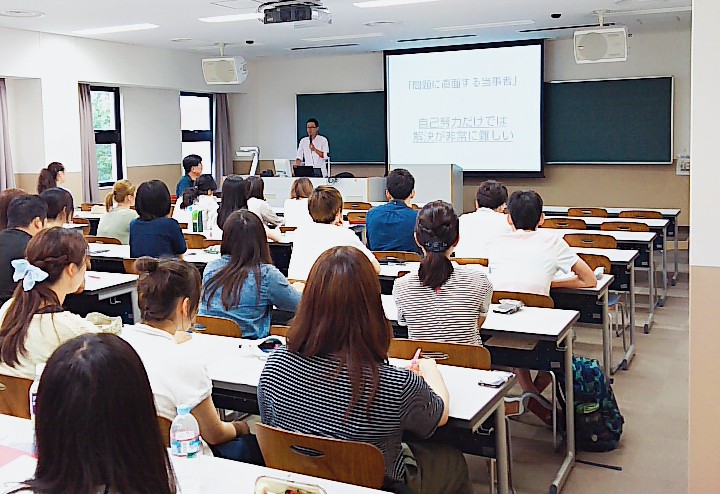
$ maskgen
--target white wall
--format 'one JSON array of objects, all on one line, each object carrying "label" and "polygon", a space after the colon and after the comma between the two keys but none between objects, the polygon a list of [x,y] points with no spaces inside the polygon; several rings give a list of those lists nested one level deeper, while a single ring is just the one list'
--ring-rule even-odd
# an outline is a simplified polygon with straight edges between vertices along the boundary
[{"label": "white wall", "polygon": [[36,172],[41,168],[47,165],[45,161],[43,123],[42,92],[40,79],[6,79],[7,90],[10,142],[14,171],[19,172]]}]

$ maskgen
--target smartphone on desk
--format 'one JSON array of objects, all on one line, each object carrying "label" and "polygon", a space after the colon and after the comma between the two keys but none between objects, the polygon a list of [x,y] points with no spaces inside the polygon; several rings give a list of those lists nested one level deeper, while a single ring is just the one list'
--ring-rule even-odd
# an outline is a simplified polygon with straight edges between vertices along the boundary
[{"label": "smartphone on desk", "polygon": [[518,312],[520,308],[518,305],[510,303],[501,303],[498,307],[493,308],[493,312],[503,314],[512,314]]}]

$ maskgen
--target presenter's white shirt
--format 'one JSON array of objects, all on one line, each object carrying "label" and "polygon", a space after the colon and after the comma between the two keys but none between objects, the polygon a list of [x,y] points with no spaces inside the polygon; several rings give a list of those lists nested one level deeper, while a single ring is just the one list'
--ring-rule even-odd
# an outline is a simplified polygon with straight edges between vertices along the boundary
[{"label": "presenter's white shirt", "polygon": [[304,162],[305,166],[311,166],[315,168],[321,168],[322,170],[323,177],[328,177],[327,160],[329,153],[329,144],[327,138],[318,134],[313,140],[314,147],[325,154],[323,159],[316,153],[310,150],[310,141],[308,135],[300,140],[296,158]]},{"label": "presenter's white shirt", "polygon": [[506,215],[488,208],[479,208],[477,211],[461,215],[459,219],[459,242],[455,249],[455,256],[459,258],[488,258],[487,251],[487,243],[497,236],[513,232],[512,228],[508,222]]},{"label": "presenter's white shirt", "polygon": [[345,227],[331,224],[313,223],[298,227],[293,236],[293,247],[288,270],[288,279],[306,280],[313,265],[320,255],[330,248],[338,246],[350,246],[358,248],[372,261],[375,257],[360,240],[358,236],[350,229]]},{"label": "presenter's white shirt", "polygon": [[491,281],[495,291],[510,291],[549,295],[551,282],[558,271],[568,274],[580,258],[570,248],[561,235],[550,229],[538,229],[534,231],[520,230],[497,236],[488,243],[487,248]]}]

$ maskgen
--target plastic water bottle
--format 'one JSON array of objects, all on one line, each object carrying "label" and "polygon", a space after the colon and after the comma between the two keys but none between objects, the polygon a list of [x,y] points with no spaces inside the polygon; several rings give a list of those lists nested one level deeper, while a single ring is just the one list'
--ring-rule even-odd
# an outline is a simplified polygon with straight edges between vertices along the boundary
[{"label": "plastic water bottle", "polygon": [[29,389],[29,400],[30,418],[34,428],[35,423],[36,405],[37,393],[41,376],[45,368],[45,364],[37,364],[35,368],[35,378]]},{"label": "plastic water bottle", "polygon": [[201,455],[201,443],[200,439],[199,426],[195,418],[190,412],[190,407],[186,405],[181,405],[177,407],[177,415],[172,422],[170,430],[170,445],[172,455],[182,458],[194,458]]}]

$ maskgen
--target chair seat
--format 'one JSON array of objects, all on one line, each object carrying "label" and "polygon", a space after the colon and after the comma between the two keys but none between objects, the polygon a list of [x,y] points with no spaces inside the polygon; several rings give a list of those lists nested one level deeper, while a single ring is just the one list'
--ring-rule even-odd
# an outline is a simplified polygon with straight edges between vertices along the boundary
[{"label": "chair seat", "polygon": [[619,294],[609,294],[608,299],[608,307],[613,307],[617,304],[622,301],[622,296]]}]

